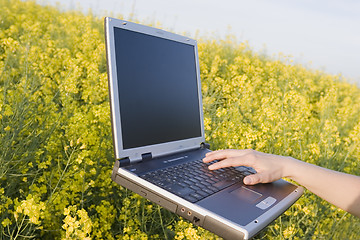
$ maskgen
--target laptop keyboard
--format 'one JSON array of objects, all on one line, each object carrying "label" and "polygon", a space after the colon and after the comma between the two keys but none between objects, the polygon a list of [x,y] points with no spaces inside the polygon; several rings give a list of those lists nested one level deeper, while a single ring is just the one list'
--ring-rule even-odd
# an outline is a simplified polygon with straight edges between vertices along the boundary
[{"label": "laptop keyboard", "polygon": [[140,177],[185,199],[193,203],[203,199],[232,185],[238,182],[242,182],[242,179],[246,176],[256,172],[251,168],[242,166],[237,168],[232,167],[210,171],[207,167],[212,163],[205,163],[201,160],[196,161],[188,162],[183,164],[177,165],[167,168],[154,171],[141,176]]}]

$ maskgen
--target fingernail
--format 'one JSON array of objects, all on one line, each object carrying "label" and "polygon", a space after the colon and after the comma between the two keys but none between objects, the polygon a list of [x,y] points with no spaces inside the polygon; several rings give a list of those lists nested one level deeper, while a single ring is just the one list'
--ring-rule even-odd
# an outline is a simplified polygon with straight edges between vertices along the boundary
[{"label": "fingernail", "polygon": [[251,184],[252,180],[250,177],[245,177],[243,181],[244,183],[244,184],[248,185]]}]

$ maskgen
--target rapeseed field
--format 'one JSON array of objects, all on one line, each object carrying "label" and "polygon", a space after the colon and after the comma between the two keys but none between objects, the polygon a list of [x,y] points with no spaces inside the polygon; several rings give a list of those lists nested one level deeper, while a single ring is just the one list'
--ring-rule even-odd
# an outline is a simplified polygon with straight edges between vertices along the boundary
[{"label": "rapeseed field", "polygon": [[[114,160],[112,146],[103,26],[103,20],[90,15],[86,16],[77,12],[61,12],[54,8],[40,6],[31,1],[9,0],[0,0],[0,239],[205,239],[219,239],[215,235],[184,220],[112,182],[110,178]],[[280,56],[276,59],[256,54],[246,43],[238,43],[230,37],[222,40],[199,39],[199,53],[202,83],[206,138],[212,149],[237,148],[250,148],[265,152],[290,156],[325,167],[353,174],[360,175],[360,88],[344,81],[341,76],[336,76],[313,70],[291,63],[291,59]],[[320,199],[311,193],[306,191],[303,197],[255,238],[262,239],[360,239],[360,220]]]}]

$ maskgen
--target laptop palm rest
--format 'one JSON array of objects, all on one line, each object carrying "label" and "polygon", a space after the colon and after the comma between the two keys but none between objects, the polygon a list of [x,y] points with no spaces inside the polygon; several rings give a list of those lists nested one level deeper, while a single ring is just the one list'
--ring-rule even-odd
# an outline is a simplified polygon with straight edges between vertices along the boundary
[{"label": "laptop palm rest", "polygon": [[[226,218],[240,225],[245,226],[261,215],[267,210],[274,206],[296,188],[296,187],[283,180],[279,180],[269,184],[260,184],[253,186],[245,186],[241,183],[236,184],[215,194],[196,203],[201,206],[212,211],[217,214]],[[266,202],[270,202],[266,207]],[[268,201],[270,200],[276,200],[274,201]]]},{"label": "laptop palm rest", "polygon": [[261,197],[263,195],[253,190],[247,188],[243,186],[241,187],[236,189],[230,192],[230,193],[238,198],[239,198],[239,200],[251,203],[255,202],[255,201]]}]

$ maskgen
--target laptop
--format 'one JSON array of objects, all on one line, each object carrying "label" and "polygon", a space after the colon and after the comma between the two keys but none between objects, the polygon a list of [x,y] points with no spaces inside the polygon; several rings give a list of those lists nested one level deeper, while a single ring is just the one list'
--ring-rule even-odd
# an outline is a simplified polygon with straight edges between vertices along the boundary
[{"label": "laptop", "polygon": [[243,166],[210,171],[202,161],[211,146],[205,142],[201,87],[197,44],[195,40],[159,29],[130,22],[107,17],[105,21],[105,32],[112,128],[115,157],[112,180],[138,194],[194,223],[226,239],[248,239],[254,236],[291,206],[303,194],[303,188],[292,184],[284,180],[279,180],[273,183],[247,186],[242,183],[243,176],[255,173],[254,169]]}]

